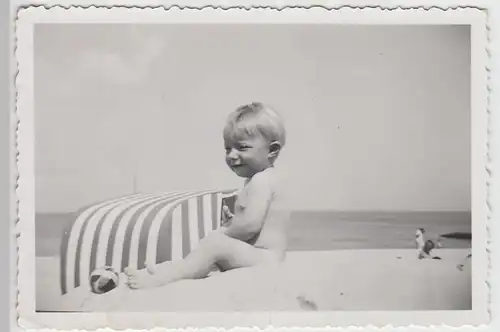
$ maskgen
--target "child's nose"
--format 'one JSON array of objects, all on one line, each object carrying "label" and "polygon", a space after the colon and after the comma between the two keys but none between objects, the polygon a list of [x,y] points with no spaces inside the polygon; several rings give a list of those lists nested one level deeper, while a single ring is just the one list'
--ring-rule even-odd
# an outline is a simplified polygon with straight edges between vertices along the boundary
[{"label": "child's nose", "polygon": [[231,149],[228,154],[228,156],[227,154],[228,159],[236,159],[238,158],[237,151],[235,149]]}]

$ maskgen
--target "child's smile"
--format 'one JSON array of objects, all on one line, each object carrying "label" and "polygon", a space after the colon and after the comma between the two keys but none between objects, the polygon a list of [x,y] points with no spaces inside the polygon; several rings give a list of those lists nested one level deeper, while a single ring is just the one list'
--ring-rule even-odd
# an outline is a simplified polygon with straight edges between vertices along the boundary
[{"label": "child's smile", "polygon": [[269,145],[265,139],[259,136],[254,136],[243,139],[231,141],[227,140],[225,141],[226,149],[226,162],[231,169],[240,177],[250,178],[257,173],[269,167],[271,163],[269,159]]}]

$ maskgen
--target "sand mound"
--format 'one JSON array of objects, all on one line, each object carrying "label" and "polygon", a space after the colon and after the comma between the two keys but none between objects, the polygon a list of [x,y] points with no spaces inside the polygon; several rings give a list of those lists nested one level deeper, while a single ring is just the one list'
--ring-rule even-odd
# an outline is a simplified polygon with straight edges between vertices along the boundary
[{"label": "sand mound", "polygon": [[442,260],[417,260],[416,250],[352,250],[329,251],[290,252],[285,262],[279,266],[241,269],[213,275],[201,280],[185,280],[154,289],[132,290],[123,285],[109,293],[101,295],[92,294],[82,287],[62,296],[59,287],[59,262],[57,258],[37,258],[37,311],[210,311],[353,310],[448,310],[471,309],[471,276],[470,265],[466,265],[462,272],[455,267],[467,254],[469,250],[455,249],[441,249],[436,251]]}]

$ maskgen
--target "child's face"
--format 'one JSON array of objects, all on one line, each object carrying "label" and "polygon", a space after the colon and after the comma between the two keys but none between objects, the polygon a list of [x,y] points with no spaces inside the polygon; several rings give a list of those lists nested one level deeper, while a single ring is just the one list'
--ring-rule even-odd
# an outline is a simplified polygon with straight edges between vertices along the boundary
[{"label": "child's face", "polygon": [[270,158],[270,146],[268,141],[259,135],[253,135],[232,140],[226,139],[225,141],[226,155],[226,162],[228,165],[239,177],[250,178],[257,173],[267,168],[271,165]]}]

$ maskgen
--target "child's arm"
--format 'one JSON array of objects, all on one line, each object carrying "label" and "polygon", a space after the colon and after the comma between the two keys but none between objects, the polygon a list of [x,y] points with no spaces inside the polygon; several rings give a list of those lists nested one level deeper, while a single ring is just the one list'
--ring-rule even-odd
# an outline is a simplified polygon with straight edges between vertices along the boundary
[{"label": "child's arm", "polygon": [[228,227],[224,227],[223,231],[226,235],[243,241],[247,241],[257,234],[261,229],[270,203],[272,199],[273,191],[271,184],[266,176],[262,176],[256,175],[252,180],[248,193],[242,213],[238,213],[233,216],[231,223]]}]

